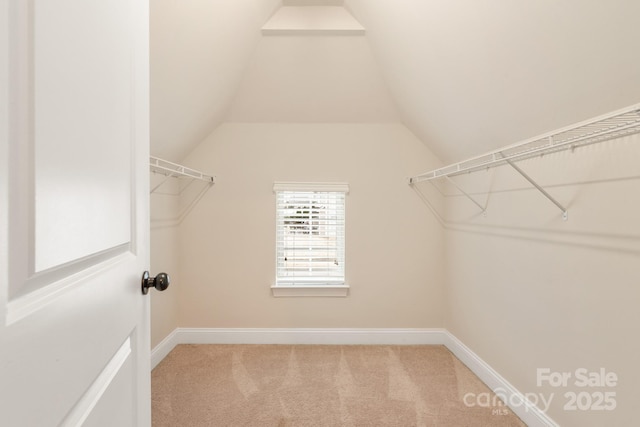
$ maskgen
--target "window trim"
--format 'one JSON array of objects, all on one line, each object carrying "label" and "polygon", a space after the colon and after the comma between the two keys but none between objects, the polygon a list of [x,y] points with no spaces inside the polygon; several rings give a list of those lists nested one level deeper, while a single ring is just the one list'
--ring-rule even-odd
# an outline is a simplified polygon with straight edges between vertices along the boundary
[{"label": "window trim", "polygon": [[341,285],[271,285],[272,295],[275,297],[346,297],[349,293],[349,285],[345,283]]},{"label": "window trim", "polygon": [[[312,278],[307,282],[301,281],[297,283],[277,282],[277,277],[274,279],[275,283],[271,287],[273,297],[346,297],[349,293],[349,286],[346,282],[346,276],[344,281],[327,281],[320,284],[314,284]],[[273,190],[274,194],[284,191],[315,192],[343,192],[345,196],[349,194],[349,184],[341,182],[339,183],[317,182],[274,182]],[[276,229],[278,225],[276,219]],[[277,251],[277,242],[276,244],[276,253]]]}]

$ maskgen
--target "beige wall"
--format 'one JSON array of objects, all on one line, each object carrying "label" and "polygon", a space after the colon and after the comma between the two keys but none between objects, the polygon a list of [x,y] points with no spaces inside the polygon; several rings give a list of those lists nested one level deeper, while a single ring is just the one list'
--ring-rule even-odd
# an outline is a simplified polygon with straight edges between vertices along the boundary
[{"label": "beige wall", "polygon": [[[171,277],[171,283],[168,289],[163,292],[151,290],[149,294],[151,299],[151,349],[157,345],[175,329],[179,326],[178,321],[178,299],[180,292],[180,287],[178,257],[178,239],[177,216],[179,212],[179,198],[173,195],[178,189],[176,180],[170,179],[150,196],[151,220],[150,247],[150,272],[152,276],[165,271]],[[163,180],[162,176],[151,174],[151,188]]]},{"label": "beige wall", "polygon": [[165,271],[171,277],[171,283],[168,289],[162,292],[158,292],[154,290],[150,291],[151,305],[151,345],[152,349],[179,326],[178,321],[177,303],[180,291],[179,271],[177,261],[177,244],[178,236],[176,227],[151,229],[151,271],[152,275]]},{"label": "beige wall", "polygon": [[[639,183],[640,135],[617,140],[523,162],[518,165],[543,184],[560,201],[569,205],[569,222],[562,222],[558,209],[508,167],[456,178],[483,204],[489,190],[487,218],[478,215],[478,209],[463,197],[448,197],[446,245],[447,269],[447,328],[523,393],[543,393],[546,397],[555,394],[549,415],[561,425],[599,426],[604,425],[640,425],[637,400],[640,395],[640,309],[640,198]],[[618,386],[611,388],[537,387],[536,376],[537,368],[548,368],[552,371],[574,373],[579,367],[594,371],[604,368],[618,375]],[[594,392],[611,391],[617,394],[616,411],[566,411],[562,408],[567,401],[564,392]]]},{"label": "beige wall", "polygon": [[[227,124],[221,126],[189,155],[184,164],[216,174],[218,182],[195,207],[180,225],[180,245],[179,256],[182,284],[179,301],[180,327],[355,327],[442,327],[444,318],[443,275],[443,229],[404,180],[410,173],[438,166],[436,158],[404,126],[397,124]],[[350,188],[346,208],[346,279],[351,288],[347,298],[273,298],[270,290],[275,274],[275,198],[272,188],[274,181],[331,182],[349,182]]]}]

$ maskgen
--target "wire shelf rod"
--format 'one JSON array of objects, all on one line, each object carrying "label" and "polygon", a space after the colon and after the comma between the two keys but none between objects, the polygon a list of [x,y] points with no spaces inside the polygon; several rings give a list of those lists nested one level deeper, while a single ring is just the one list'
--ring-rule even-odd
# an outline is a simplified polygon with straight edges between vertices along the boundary
[{"label": "wire shelf rod", "polygon": [[640,132],[640,103],[621,110],[567,127],[511,145],[495,151],[484,154],[428,172],[409,178],[409,184],[413,184],[426,181],[463,174],[506,164],[509,160],[513,162],[537,156],[561,151],[625,136]]}]

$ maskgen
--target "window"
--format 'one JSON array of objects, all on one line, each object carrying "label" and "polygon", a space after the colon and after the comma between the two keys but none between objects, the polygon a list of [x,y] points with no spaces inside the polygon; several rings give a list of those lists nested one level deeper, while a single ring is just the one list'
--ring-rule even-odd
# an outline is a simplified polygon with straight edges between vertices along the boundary
[{"label": "window", "polygon": [[275,183],[274,188],[276,195],[276,284],[272,288],[275,296],[292,296],[296,295],[315,296],[346,296],[347,287],[345,283],[345,197],[348,190],[348,184],[335,184]]}]

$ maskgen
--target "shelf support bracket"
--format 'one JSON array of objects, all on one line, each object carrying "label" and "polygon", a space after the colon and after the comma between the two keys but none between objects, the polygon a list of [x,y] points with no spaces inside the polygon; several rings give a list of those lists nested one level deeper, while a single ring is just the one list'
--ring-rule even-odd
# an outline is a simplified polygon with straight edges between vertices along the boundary
[{"label": "shelf support bracket", "polygon": [[504,160],[515,170],[522,176],[539,191],[549,200],[555,205],[562,211],[562,219],[567,222],[568,218],[568,210],[535,181],[511,160],[505,158]]},{"label": "shelf support bracket", "polygon": [[172,175],[168,174],[166,175],[165,175],[164,179],[150,190],[150,194],[152,194],[160,187],[165,183],[172,177],[170,176]]},{"label": "shelf support bracket", "polygon": [[484,207],[479,203],[472,197],[453,181],[449,176],[445,176],[445,177],[449,183],[450,183],[467,198],[471,201],[480,209],[482,213],[486,216],[486,208]]}]

